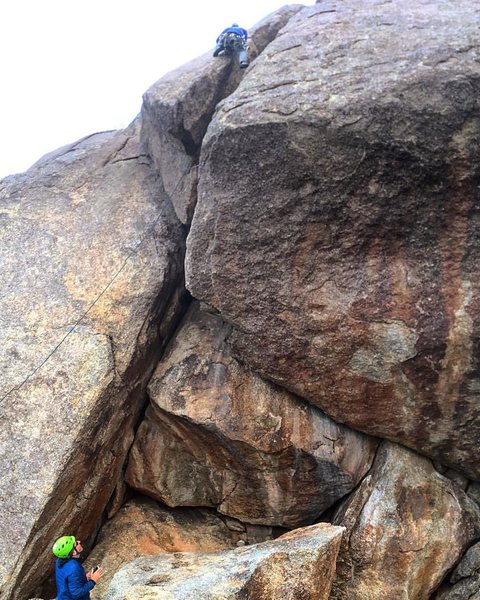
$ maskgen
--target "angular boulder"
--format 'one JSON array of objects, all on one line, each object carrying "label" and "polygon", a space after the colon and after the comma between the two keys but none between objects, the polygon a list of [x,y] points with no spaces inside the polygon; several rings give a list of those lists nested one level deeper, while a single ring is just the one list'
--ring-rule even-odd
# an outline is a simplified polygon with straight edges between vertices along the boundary
[{"label": "angular boulder", "polygon": [[215,307],[235,329],[234,350],[258,372],[316,404],[336,420],[363,431],[406,444],[478,479],[480,472],[477,449],[479,436],[480,242],[479,154],[480,150],[480,54],[476,19],[471,18],[471,1],[423,0],[405,10],[404,1],[324,1],[297,14],[259,57],[234,93],[220,104],[205,136],[200,161],[199,198],[187,244],[187,286],[194,296]]},{"label": "angular boulder", "polygon": [[380,600],[389,599],[402,600],[430,598],[448,571],[454,566],[465,550],[480,535],[480,510],[455,483],[439,474],[433,467],[430,460],[408,449],[386,442],[380,448],[372,470],[358,488],[339,510],[332,522],[346,528],[337,564],[337,573],[331,596],[331,600]]},{"label": "angular boulder", "polygon": [[285,600],[327,600],[335,570],[335,563],[343,529],[325,524],[321,524],[291,532],[273,541],[231,551],[211,554],[177,553],[172,556],[158,556],[138,559],[125,567],[114,576],[105,600],[139,600],[145,599],[193,600],[230,600],[246,598],[253,600],[271,600],[275,598]]},{"label": "angular boulder", "polygon": [[213,552],[232,549],[238,545],[262,542],[272,538],[272,529],[267,527],[250,530],[238,521],[223,520],[212,512],[202,509],[168,509],[147,498],[138,497],[127,502],[112,520],[108,521],[102,528],[92,551],[84,563],[87,570],[101,564],[106,573],[95,587],[91,599],[104,597],[107,591],[112,578],[123,566],[140,557],[155,555],[162,553],[193,552]]},{"label": "angular boulder", "polygon": [[322,512],[355,487],[371,466],[377,444],[376,440],[335,423],[320,411],[286,391],[265,381],[233,358],[228,343],[231,328],[218,316],[201,308],[199,304],[194,302],[159,364],[148,387],[151,403],[136,435],[126,474],[126,480],[130,486],[171,506],[215,506],[218,511],[246,522],[291,527],[313,522]]},{"label": "angular boulder", "polygon": [[[144,95],[142,109],[142,138],[145,149],[153,159],[155,166],[162,178],[166,191],[174,205],[177,216],[185,225],[190,223],[197,200],[198,163],[202,140],[218,102],[233,91],[240,81],[244,73],[235,62],[226,57],[213,58],[211,51],[169,73],[152,85]],[[250,40],[250,60],[253,61],[275,37],[288,20],[303,7],[297,4],[284,7],[268,16],[249,32]]]},{"label": "angular boulder", "polygon": [[6,600],[25,598],[51,569],[51,543],[60,535],[70,531],[84,540],[93,530],[118,479],[144,400],[146,382],[182,312],[182,262],[184,243],[181,228],[154,172],[140,150],[138,123],[127,130],[96,134],[46,156],[27,172],[0,181],[0,320],[0,363],[2,374],[0,385],[0,510],[2,525],[0,549],[0,596]]}]

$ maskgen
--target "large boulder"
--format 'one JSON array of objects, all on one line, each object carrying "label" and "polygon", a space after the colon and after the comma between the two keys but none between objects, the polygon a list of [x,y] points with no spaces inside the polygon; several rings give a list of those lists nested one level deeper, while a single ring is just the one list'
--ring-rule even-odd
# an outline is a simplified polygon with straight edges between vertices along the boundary
[{"label": "large boulder", "polygon": [[403,443],[480,479],[477,447],[480,434],[479,405],[480,273],[480,111],[477,99],[480,92],[480,56],[477,21],[471,18],[471,1],[423,0],[405,10],[404,1],[323,1],[298,13],[259,57],[236,91],[219,105],[202,144],[198,201],[187,244],[187,286],[194,296],[215,307],[235,328],[234,350],[257,371],[322,408],[336,420],[366,432]]},{"label": "large boulder", "polygon": [[272,529],[267,527],[248,528],[240,522],[222,518],[211,511],[203,509],[168,509],[147,498],[138,497],[127,502],[115,516],[102,527],[94,548],[84,565],[87,570],[101,564],[106,573],[92,591],[92,600],[103,598],[115,573],[128,563],[139,557],[155,555],[159,553],[192,552],[211,552],[232,549],[238,545],[262,542],[272,538]]},{"label": "large boulder", "polygon": [[337,564],[337,574],[332,591],[331,600],[402,600],[430,598],[448,571],[454,566],[465,550],[480,535],[480,510],[455,483],[439,474],[433,467],[431,461],[408,449],[386,442],[380,448],[371,472],[335,515],[333,522],[346,528]]},{"label": "large boulder", "polygon": [[335,563],[343,529],[325,524],[321,524],[291,532],[274,541],[226,552],[220,552],[212,554],[178,553],[172,556],[158,555],[154,557],[137,559],[118,572],[112,581],[105,600],[152,600],[157,599],[184,600],[238,600],[246,598],[253,600],[327,600],[335,570]]},{"label": "large boulder", "polygon": [[171,506],[212,506],[221,512],[246,522],[291,527],[313,522],[322,512],[355,487],[371,466],[378,441],[337,424],[318,410],[286,391],[265,381],[233,358],[228,343],[231,328],[217,315],[207,312],[194,302],[159,364],[148,387],[151,404],[139,429],[130,455],[126,478],[129,485]]},{"label": "large boulder", "polygon": [[125,131],[96,134],[49,155],[25,173],[0,181],[0,304],[1,324],[0,357],[0,512],[2,521],[0,551],[0,594],[3,599],[23,599],[51,568],[51,546],[56,537],[70,531],[84,539],[93,531],[118,479],[144,401],[146,383],[182,310],[182,262],[184,242],[181,228],[154,172],[140,151],[138,124]]},{"label": "large boulder", "polygon": [[[153,159],[155,166],[162,178],[166,190],[182,223],[190,224],[197,198],[198,162],[202,140],[218,102],[233,91],[241,80],[244,73],[235,62],[226,57],[213,58],[209,52],[167,74],[149,88],[143,97],[142,114],[142,139],[146,150]],[[275,37],[288,20],[301,9],[302,5],[297,4],[284,7],[268,16],[249,32],[250,40],[250,60],[253,61]]]}]

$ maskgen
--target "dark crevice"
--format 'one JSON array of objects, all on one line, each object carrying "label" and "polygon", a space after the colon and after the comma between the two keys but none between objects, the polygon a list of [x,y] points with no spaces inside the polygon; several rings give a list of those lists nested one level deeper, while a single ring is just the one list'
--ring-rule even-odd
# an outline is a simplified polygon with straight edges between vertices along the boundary
[{"label": "dark crevice", "polygon": [[183,146],[187,155],[193,158],[196,163],[198,160],[201,145],[197,145],[194,141],[192,136],[190,132],[184,128],[183,123],[179,127],[179,135],[175,136],[179,139]]}]

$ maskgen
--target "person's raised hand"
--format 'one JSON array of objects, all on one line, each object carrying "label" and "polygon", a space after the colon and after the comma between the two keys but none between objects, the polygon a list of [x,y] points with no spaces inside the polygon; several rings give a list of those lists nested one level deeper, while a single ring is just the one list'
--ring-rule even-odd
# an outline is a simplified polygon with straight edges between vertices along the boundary
[{"label": "person's raised hand", "polygon": [[100,567],[94,571],[93,570],[89,571],[86,575],[88,580],[94,581],[96,584],[98,581],[105,573],[104,568]]}]

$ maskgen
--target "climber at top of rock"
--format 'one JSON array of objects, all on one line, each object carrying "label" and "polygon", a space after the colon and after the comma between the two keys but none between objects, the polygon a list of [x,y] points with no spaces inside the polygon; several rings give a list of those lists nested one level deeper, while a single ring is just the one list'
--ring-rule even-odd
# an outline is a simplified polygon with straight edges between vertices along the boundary
[{"label": "climber at top of rock", "polygon": [[217,38],[216,45],[213,55],[215,57],[222,55],[233,56],[234,54],[238,54],[240,68],[245,68],[249,65],[247,50],[247,43],[248,35],[247,31],[236,23],[234,23],[229,27],[224,29]]}]

